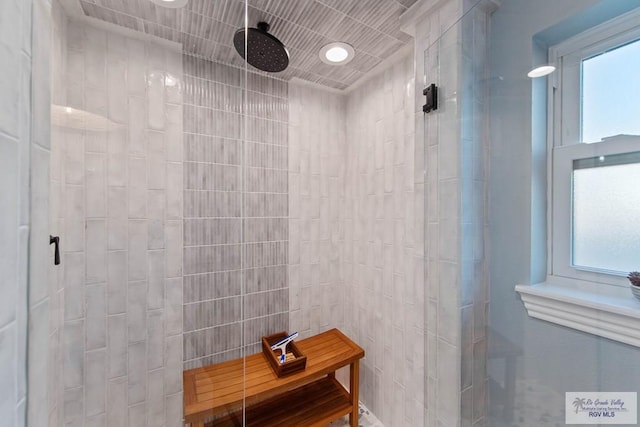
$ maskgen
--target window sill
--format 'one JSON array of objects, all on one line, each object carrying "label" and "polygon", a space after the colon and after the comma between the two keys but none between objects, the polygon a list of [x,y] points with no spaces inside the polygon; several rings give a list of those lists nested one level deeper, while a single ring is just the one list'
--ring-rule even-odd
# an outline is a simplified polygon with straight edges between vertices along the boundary
[{"label": "window sill", "polygon": [[549,279],[545,282],[532,285],[518,285],[514,288],[520,295],[529,316],[634,346],[640,347],[640,301],[635,299],[628,288],[605,285],[582,284],[570,281]]}]

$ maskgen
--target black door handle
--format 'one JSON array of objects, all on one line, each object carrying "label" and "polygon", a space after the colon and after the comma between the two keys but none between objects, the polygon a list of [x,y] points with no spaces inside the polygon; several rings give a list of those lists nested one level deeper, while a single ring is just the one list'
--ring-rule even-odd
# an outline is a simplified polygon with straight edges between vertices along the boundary
[{"label": "black door handle", "polygon": [[60,260],[59,243],[60,239],[59,236],[55,236],[55,237],[50,235],[50,245],[55,243],[54,250],[54,265],[58,265],[60,264]]}]

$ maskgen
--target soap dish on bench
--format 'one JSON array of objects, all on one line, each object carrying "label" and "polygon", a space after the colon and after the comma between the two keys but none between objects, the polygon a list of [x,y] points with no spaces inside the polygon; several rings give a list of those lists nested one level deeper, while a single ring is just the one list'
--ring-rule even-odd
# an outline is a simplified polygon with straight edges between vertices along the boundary
[{"label": "soap dish on bench", "polygon": [[304,370],[306,366],[306,355],[304,355],[294,341],[289,342],[287,346],[287,351],[285,363],[280,363],[281,352],[271,350],[271,346],[277,343],[288,336],[290,335],[285,331],[262,337],[262,349],[265,356],[278,377],[282,377]]}]

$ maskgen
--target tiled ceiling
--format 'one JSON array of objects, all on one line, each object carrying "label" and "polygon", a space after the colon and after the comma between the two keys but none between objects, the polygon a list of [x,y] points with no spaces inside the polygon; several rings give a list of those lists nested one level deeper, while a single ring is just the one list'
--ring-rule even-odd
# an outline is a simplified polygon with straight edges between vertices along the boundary
[{"label": "tiled ceiling", "polygon": [[[248,26],[255,27],[259,21],[268,22],[271,27],[269,31],[286,45],[290,53],[290,65],[286,70],[275,75],[286,80],[296,77],[337,89],[345,89],[386,58],[411,41],[411,37],[400,31],[399,16],[417,0],[248,0]],[[235,31],[243,26],[245,5],[243,0],[190,0],[185,8],[173,9],[157,6],[149,0],[78,0],[85,15],[176,42],[182,43],[185,52],[227,64],[243,66],[243,61],[233,47],[233,36]],[[332,41],[342,41],[352,45],[357,53],[350,63],[340,66],[327,65],[320,61],[318,54],[321,47]]]}]

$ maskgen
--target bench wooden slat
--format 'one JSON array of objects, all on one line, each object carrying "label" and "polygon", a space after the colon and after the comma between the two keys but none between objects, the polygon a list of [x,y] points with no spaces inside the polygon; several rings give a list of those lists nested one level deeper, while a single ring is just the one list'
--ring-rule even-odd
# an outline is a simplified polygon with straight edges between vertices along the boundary
[{"label": "bench wooden slat", "polygon": [[[323,426],[332,420],[336,419],[348,414],[351,410],[351,403],[348,392],[333,378],[327,377],[286,393],[248,407],[246,411],[246,427],[287,426]],[[242,425],[242,411],[237,411],[205,425],[208,427],[231,427]]]}]

